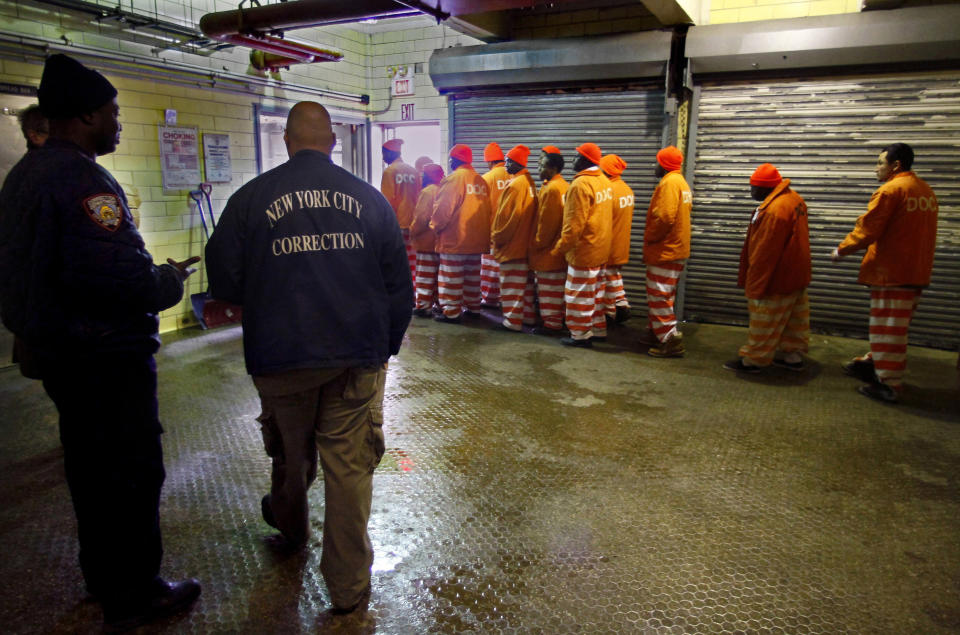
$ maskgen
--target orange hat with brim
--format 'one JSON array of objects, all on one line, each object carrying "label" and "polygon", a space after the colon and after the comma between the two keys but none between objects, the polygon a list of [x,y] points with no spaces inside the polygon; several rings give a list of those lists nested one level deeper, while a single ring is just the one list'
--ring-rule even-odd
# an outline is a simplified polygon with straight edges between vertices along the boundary
[{"label": "orange hat with brim", "polygon": [[562,154],[558,147],[551,145],[542,147],[542,152],[549,154]]},{"label": "orange hat with brim", "polygon": [[401,152],[401,147],[404,140],[397,138],[386,141],[382,147],[387,150],[395,152]]},{"label": "orange hat with brim", "polygon": [[776,167],[769,163],[766,163],[761,165],[755,170],[750,179],[750,184],[754,186],[763,187],[775,187],[783,180]]},{"label": "orange hat with brim", "polygon": [[484,153],[484,161],[488,162],[495,161],[504,161],[504,155],[499,145],[495,142],[491,142],[485,146]]},{"label": "orange hat with brim", "polygon": [[514,147],[505,155],[510,159],[526,168],[530,152],[530,148],[522,144]]},{"label": "orange hat with brim", "polygon": [[418,171],[422,172],[425,166],[433,163],[432,159],[426,156],[422,156],[417,158],[415,162],[415,167]]},{"label": "orange hat with brim", "polygon": [[609,154],[602,157],[599,164],[602,170],[607,174],[613,176],[617,176],[621,175],[628,165],[617,155],[613,154]]},{"label": "orange hat with brim", "polygon": [[660,150],[656,156],[657,162],[664,168],[669,171],[679,170],[682,166],[683,162],[683,155],[681,151],[674,146],[669,146]]},{"label": "orange hat with brim", "polygon": [[465,163],[472,163],[472,152],[469,146],[462,144],[456,144],[450,151],[449,156],[452,158],[457,159]]},{"label": "orange hat with brim", "polygon": [[432,183],[439,183],[443,179],[444,175],[443,168],[439,165],[430,163],[423,167],[423,172],[425,176],[429,178]]},{"label": "orange hat with brim", "polygon": [[576,151],[597,166],[602,158],[602,152],[598,145],[593,143],[588,142],[581,145],[576,148]]}]

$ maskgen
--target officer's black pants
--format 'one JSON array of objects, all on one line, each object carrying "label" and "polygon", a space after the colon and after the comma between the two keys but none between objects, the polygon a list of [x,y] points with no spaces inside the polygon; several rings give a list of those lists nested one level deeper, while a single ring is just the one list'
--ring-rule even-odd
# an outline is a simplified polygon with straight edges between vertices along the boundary
[{"label": "officer's black pants", "polygon": [[59,410],[60,437],[64,448],[65,471],[77,519],[81,568],[89,591],[106,603],[121,604],[147,592],[158,573],[162,554],[158,507],[164,472],[158,415],[156,365],[152,356],[104,356],[94,359],[57,359],[56,363],[44,364],[44,388]]}]

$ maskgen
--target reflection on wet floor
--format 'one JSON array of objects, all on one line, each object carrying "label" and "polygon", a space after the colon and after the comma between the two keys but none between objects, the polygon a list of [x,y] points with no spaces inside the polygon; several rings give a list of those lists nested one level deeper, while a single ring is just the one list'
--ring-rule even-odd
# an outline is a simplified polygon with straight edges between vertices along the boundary
[{"label": "reflection on wet floor", "polygon": [[[652,359],[637,342],[641,325],[630,322],[592,350],[568,349],[552,338],[489,331],[493,319],[475,318],[459,326],[414,319],[402,353],[391,362],[385,403],[387,452],[376,474],[370,530],[376,553],[370,611],[346,618],[332,617],[319,568],[323,480],[311,491],[313,538],[305,552],[285,553],[259,515],[259,499],[268,487],[269,461],[261,450],[256,394],[243,368],[239,327],[169,336],[158,358],[167,476],[161,513],[165,544],[164,576],[197,576],[205,587],[194,611],[143,631],[163,633],[943,633],[960,630],[960,483],[960,411],[955,352],[911,348],[905,403],[891,407],[862,398],[838,364],[865,347],[862,341],[814,335],[808,372],[796,374],[781,370],[746,379],[720,368],[746,337],[742,328],[690,324],[686,328],[686,359]],[[3,553],[0,616],[6,632],[98,632],[99,606],[86,598],[76,559],[75,526],[62,473],[55,414],[41,387],[9,370],[0,372],[0,465],[0,547]]]}]

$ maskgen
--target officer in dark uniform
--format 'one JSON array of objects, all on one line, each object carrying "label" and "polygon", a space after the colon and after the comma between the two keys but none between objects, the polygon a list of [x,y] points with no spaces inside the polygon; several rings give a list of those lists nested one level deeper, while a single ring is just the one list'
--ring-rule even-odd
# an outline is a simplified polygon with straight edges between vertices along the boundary
[{"label": "officer in dark uniform", "polygon": [[123,630],[187,608],[201,593],[196,580],[168,584],[158,576],[162,553],[158,506],[164,473],[156,392],[157,378],[153,355],[160,345],[157,313],[181,301],[184,281],[197,258],[156,266],[135,227],[122,189],[95,158],[115,151],[120,131],[115,88],[100,74],[61,54],[46,61],[39,89],[39,105],[50,121],[50,137],[43,147],[29,151],[8,174],[0,194],[0,300],[3,322],[29,350],[47,393],[57,406],[67,480],[77,519],[81,568],[89,591],[101,601],[108,630]]},{"label": "officer in dark uniform", "polygon": [[367,606],[373,553],[367,531],[372,498],[372,475],[384,451],[382,408],[386,361],[398,351],[412,314],[412,283],[403,239],[392,207],[377,190],[331,162],[329,155],[335,141],[328,112],[318,103],[300,102],[290,110],[284,137],[290,160],[249,182],[231,196],[205,251],[212,296],[242,305],[245,362],[262,402],[261,423],[266,452],[273,460],[271,491],[261,502],[262,517],[295,547],[304,546],[310,537],[307,491],[316,477],[318,448],[324,476],[325,510],[320,567],[336,613],[349,613]]}]

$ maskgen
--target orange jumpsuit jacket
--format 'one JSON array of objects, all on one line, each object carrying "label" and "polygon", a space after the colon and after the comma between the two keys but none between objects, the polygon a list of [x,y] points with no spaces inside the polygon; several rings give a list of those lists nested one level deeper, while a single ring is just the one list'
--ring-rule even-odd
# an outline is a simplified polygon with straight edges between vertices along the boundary
[{"label": "orange jumpsuit jacket", "polygon": [[431,183],[422,190],[418,199],[410,229],[410,238],[413,249],[417,252],[436,253],[436,234],[429,226],[433,210],[436,195],[439,185]]},{"label": "orange jumpsuit jacket", "polygon": [[489,190],[483,178],[468,164],[463,164],[444,178],[438,187],[430,224],[437,236],[437,253],[446,254],[481,254],[489,252],[490,240],[491,211]]},{"label": "orange jumpsuit jacket", "polygon": [[862,261],[858,281],[864,285],[924,287],[930,284],[937,234],[938,203],[933,191],[925,181],[910,171],[896,174],[875,191],[869,203],[867,212],[858,219],[855,228],[838,247],[839,255],[846,255],[866,247],[867,251]]},{"label": "orange jumpsuit jacket", "polygon": [[563,222],[564,204],[565,196],[569,187],[568,183],[561,175],[557,174],[541,187],[538,194],[537,213],[532,234],[532,239],[528,255],[530,268],[536,271],[565,271],[567,264],[563,255],[556,255],[550,252],[560,237]]},{"label": "orange jumpsuit jacket", "polygon": [[634,195],[632,189],[624,182],[620,176],[609,177],[613,187],[613,208],[611,253],[607,264],[618,266],[628,263],[631,238],[632,221],[634,210]]},{"label": "orange jumpsuit jacket", "polygon": [[675,170],[664,175],[653,193],[647,213],[644,241],[644,263],[654,265],[674,261],[687,259],[690,255],[692,191],[679,170]]},{"label": "orange jumpsuit jacket", "polygon": [[499,206],[495,215],[491,230],[492,255],[499,262],[526,260],[537,210],[537,199],[535,182],[526,168],[515,175],[500,197]]},{"label": "orange jumpsuit jacket", "polygon": [[381,183],[381,192],[388,201],[396,214],[399,226],[403,229],[409,229],[420,190],[420,180],[418,172],[415,168],[404,163],[399,157],[384,170]]},{"label": "orange jumpsuit jacket", "polygon": [[570,187],[565,198],[563,224],[560,237],[552,251],[553,255],[564,254],[568,264],[578,268],[596,268],[605,265],[610,254],[612,230],[613,196],[612,184],[598,168],[584,170],[578,173]]},{"label": "orange jumpsuit jacket", "polygon": [[505,163],[501,162],[484,174],[483,178],[487,184],[490,193],[491,209],[495,215],[498,209],[500,197],[513,177],[506,170]]},{"label": "orange jumpsuit jacket", "polygon": [[750,299],[760,299],[774,295],[790,294],[808,287],[811,279],[811,262],[806,204],[800,195],[789,188],[790,180],[784,179],[765,199],[757,209],[751,221],[741,253],[738,286],[745,288],[745,296]]}]

